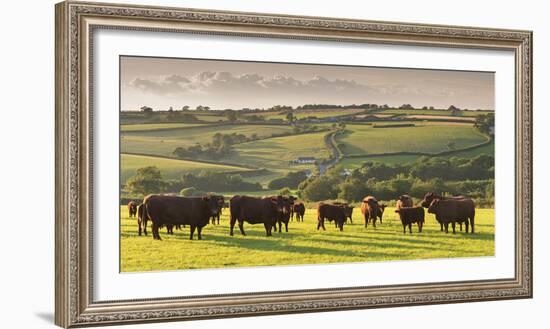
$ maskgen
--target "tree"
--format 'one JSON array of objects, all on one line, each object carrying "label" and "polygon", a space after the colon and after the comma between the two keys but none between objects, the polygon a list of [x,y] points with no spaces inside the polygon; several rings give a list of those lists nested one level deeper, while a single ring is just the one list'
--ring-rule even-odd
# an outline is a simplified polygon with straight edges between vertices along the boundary
[{"label": "tree", "polygon": [[152,116],[153,112],[153,109],[151,107],[145,106],[143,106],[140,108],[142,113],[144,113],[145,117],[149,117]]},{"label": "tree", "polygon": [[292,111],[289,111],[286,115],[286,117],[287,121],[291,124],[293,123],[295,119],[294,115]]},{"label": "tree", "polygon": [[230,122],[234,122],[237,121],[237,113],[233,110],[229,109],[225,109],[227,110],[224,110],[224,114]]},{"label": "tree", "polygon": [[460,109],[456,107],[453,105],[451,105],[448,109],[448,111],[450,111],[452,116],[460,116],[461,114],[461,113]]},{"label": "tree", "polygon": [[136,174],[128,179],[127,182],[126,187],[131,194],[143,196],[153,193],[158,193],[162,191],[165,185],[162,179],[161,172],[157,167],[153,166],[148,166],[137,169]]}]

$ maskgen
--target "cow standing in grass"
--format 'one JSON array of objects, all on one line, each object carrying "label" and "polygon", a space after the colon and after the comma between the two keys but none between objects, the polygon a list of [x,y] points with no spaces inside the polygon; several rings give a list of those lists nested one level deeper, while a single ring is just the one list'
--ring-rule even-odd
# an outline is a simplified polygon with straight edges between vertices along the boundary
[{"label": "cow standing in grass", "polygon": [[434,198],[428,208],[428,212],[434,214],[436,218],[445,228],[445,232],[448,233],[448,227],[450,222],[452,225],[453,234],[455,234],[455,223],[464,223],[466,228],[466,234],[469,230],[469,226],[471,226],[471,233],[474,233],[475,206],[473,201],[469,198],[457,200],[458,199],[449,199],[443,200]]},{"label": "cow standing in grass", "polygon": [[130,201],[127,206],[128,208],[129,218],[136,217],[137,211],[137,205],[135,201]]},{"label": "cow standing in grass", "polygon": [[216,214],[218,208],[222,201],[215,197],[207,196],[196,198],[184,197],[168,195],[159,195],[156,194],[145,197],[144,202],[144,215],[148,217],[152,222],[153,239],[157,240],[161,240],[159,233],[159,228],[164,225],[190,225],[190,238],[192,241],[195,230],[197,230],[199,240],[202,240],[202,228],[207,225],[212,215]]},{"label": "cow standing in grass", "polygon": [[353,224],[352,218],[353,212],[354,207],[349,205],[348,203],[336,202],[332,203],[335,205],[341,206],[344,211],[345,217],[346,215],[346,221],[345,219],[346,223],[349,218],[350,224]]},{"label": "cow standing in grass", "polygon": [[346,214],[345,216],[344,210],[341,206],[332,204],[319,203],[317,209],[317,217],[318,221],[317,226],[317,230],[321,229],[326,230],[324,223],[325,219],[330,221],[334,220],[337,228],[341,231],[343,231],[343,226],[346,219]]},{"label": "cow standing in grass", "polygon": [[376,229],[376,220],[380,213],[380,206],[376,198],[372,196],[367,196],[362,200],[361,209],[364,219],[364,225],[366,229],[371,221],[373,225]]},{"label": "cow standing in grass", "polygon": [[304,222],[305,206],[303,202],[298,202],[294,204],[292,208],[292,211],[295,217],[296,221],[300,222],[300,221]]},{"label": "cow standing in grass", "polygon": [[267,236],[271,236],[273,227],[280,217],[281,212],[283,215],[288,209],[284,206],[288,201],[282,196],[262,198],[236,195],[231,198],[229,203],[230,213],[230,235],[233,236],[234,226],[237,221],[242,235],[246,235],[244,229],[244,222],[247,222],[251,224],[264,224]]},{"label": "cow standing in grass", "polygon": [[[288,224],[291,218],[291,214],[296,198],[292,196],[283,196],[283,211],[279,212],[279,216],[277,220],[278,227],[278,232],[281,233],[282,231],[282,225],[284,222],[285,228],[285,232],[288,232]],[[274,229],[277,233],[277,226],[275,225],[274,224]],[[275,197],[270,197],[273,198],[277,198]]]},{"label": "cow standing in grass", "polygon": [[147,229],[146,231],[147,225],[147,221],[148,219],[144,212],[144,207],[143,203],[142,203],[137,206],[138,230],[138,233],[141,237],[142,233],[142,228],[143,230],[144,235],[147,235]]},{"label": "cow standing in grass", "polygon": [[[473,204],[473,202],[469,197],[465,196],[443,196],[432,193],[434,192],[430,192],[426,194],[421,202],[421,206],[425,208],[429,208],[433,200],[470,200]],[[436,219],[440,225],[440,230],[443,231],[444,227],[444,223],[440,217],[436,214],[435,215]],[[460,226],[460,231],[464,230],[463,229],[462,222],[458,222]]]},{"label": "cow standing in grass", "polygon": [[425,221],[425,215],[423,207],[399,207],[401,208],[396,208],[395,212],[399,214],[400,219],[403,226],[403,233],[406,234],[406,227],[408,226],[410,234],[412,234],[412,224],[417,223],[420,234],[422,231],[423,225]]}]

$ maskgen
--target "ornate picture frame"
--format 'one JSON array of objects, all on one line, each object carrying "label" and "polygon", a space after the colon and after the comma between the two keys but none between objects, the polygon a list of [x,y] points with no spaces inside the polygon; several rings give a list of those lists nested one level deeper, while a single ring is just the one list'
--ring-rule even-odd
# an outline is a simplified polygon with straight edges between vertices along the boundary
[{"label": "ornate picture frame", "polygon": [[[56,5],[56,211],[55,242],[56,272],[55,323],[62,327],[202,319],[358,309],[527,298],[531,298],[533,290],[532,199],[532,32],[526,31],[339,19],[260,14],[66,1]],[[93,298],[92,237],[94,202],[92,198],[93,166],[92,132],[94,128],[93,111],[92,59],[93,33],[98,29],[117,29],[133,31],[181,32],[214,35],[247,36],[272,38],[440,47],[453,48],[509,50],[515,53],[515,273],[513,278],[456,282],[441,282],[425,284],[406,284],[371,287],[352,287],[258,293],[244,293],[198,297],[160,298],[95,302]]]}]

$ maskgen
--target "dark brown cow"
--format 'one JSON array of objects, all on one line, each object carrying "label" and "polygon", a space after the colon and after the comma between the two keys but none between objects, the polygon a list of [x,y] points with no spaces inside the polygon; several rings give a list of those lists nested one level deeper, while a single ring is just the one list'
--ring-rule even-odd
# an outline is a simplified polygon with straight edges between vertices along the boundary
[{"label": "dark brown cow", "polygon": [[384,211],[385,211],[386,205],[384,204],[379,204],[379,208],[377,216],[379,219],[380,223],[382,223],[382,219]]},{"label": "dark brown cow", "polygon": [[128,208],[129,216],[130,218],[134,217],[135,219],[137,212],[137,205],[135,201],[130,201],[127,206]]},{"label": "dark brown cow", "polygon": [[[459,196],[443,196],[432,193],[434,192],[430,192],[426,194],[421,202],[421,206],[425,208],[428,208],[432,202],[432,201],[436,199],[441,200],[466,200],[464,199],[472,200],[466,196],[461,195]],[[440,230],[443,231],[444,225],[444,224],[440,218],[436,215],[436,219],[440,225]],[[462,231],[463,230],[462,223],[463,222],[459,222],[460,227],[460,231]]]},{"label": "dark brown cow", "polygon": [[203,227],[207,225],[211,216],[216,213],[220,203],[220,200],[214,197],[208,196],[197,198],[184,197],[168,195],[149,195],[144,200],[145,214],[152,222],[153,239],[161,240],[159,233],[159,228],[164,225],[190,225],[190,239],[192,240],[196,228],[198,233],[198,240],[202,239],[201,231]]},{"label": "dark brown cow", "polygon": [[222,210],[225,204],[225,200],[223,196],[221,195],[212,195],[211,197],[217,198],[218,200],[222,200],[221,201],[219,204],[218,210],[216,214],[211,217],[211,221],[212,225],[215,225],[217,219],[217,223],[219,226],[220,219],[221,213],[222,215]]},{"label": "dark brown cow", "polygon": [[325,220],[333,221],[334,219],[336,227],[343,231],[343,226],[346,219],[346,216],[342,207],[343,206],[335,205],[331,204],[319,203],[317,209],[318,220],[317,229],[323,228],[323,230],[326,230],[324,223]]},{"label": "dark brown cow", "polygon": [[273,227],[278,220],[281,213],[285,213],[287,211],[285,207],[286,202],[282,196],[274,197],[261,198],[246,196],[242,196],[236,195],[231,198],[229,206],[230,210],[230,235],[233,235],[234,226],[237,221],[242,235],[246,235],[244,231],[243,225],[245,221],[251,224],[264,224],[267,236],[271,236]]},{"label": "dark brown cow", "polygon": [[451,199],[443,200],[434,198],[428,208],[428,212],[434,214],[436,218],[445,228],[445,232],[448,233],[448,226],[450,222],[452,224],[453,234],[455,233],[455,223],[465,223],[466,233],[469,231],[469,225],[471,225],[471,233],[474,233],[474,228],[475,206],[473,201],[469,198],[461,199]]},{"label": "dark brown cow", "polygon": [[367,228],[370,221],[372,221],[373,227],[376,227],[376,219],[378,216],[380,212],[380,206],[376,198],[372,196],[368,196],[363,199],[361,206],[361,211],[363,215],[364,219],[364,224],[365,228]]},{"label": "dark brown cow", "polygon": [[[283,200],[283,205],[284,211],[280,212],[279,211],[279,216],[277,220],[278,225],[278,232],[281,233],[282,231],[282,224],[284,223],[285,227],[285,231],[288,232],[288,224],[291,218],[291,214],[296,198],[292,196],[282,196]],[[275,225],[273,226],[274,230],[277,231],[277,226]],[[270,198],[278,198],[278,196],[274,196]]]},{"label": "dark brown cow", "polygon": [[351,224],[353,223],[352,219],[353,211],[354,207],[349,205],[348,203],[339,202],[335,202],[332,204],[336,205],[341,206],[344,211],[344,213],[346,216],[346,223],[349,218]]},{"label": "dark brown cow", "polygon": [[394,211],[399,214],[403,227],[403,233],[406,234],[406,228],[408,225],[410,234],[412,234],[412,223],[417,223],[420,234],[422,231],[423,225],[425,221],[425,215],[423,207],[401,207]]},{"label": "dark brown cow", "polygon": [[408,195],[401,195],[399,196],[398,196],[396,204],[396,209],[400,209],[402,207],[413,207],[413,198]]},{"label": "dark brown cow", "polygon": [[298,222],[301,221],[303,222],[304,218],[305,210],[305,206],[303,202],[298,202],[294,204],[292,208],[292,212]]}]

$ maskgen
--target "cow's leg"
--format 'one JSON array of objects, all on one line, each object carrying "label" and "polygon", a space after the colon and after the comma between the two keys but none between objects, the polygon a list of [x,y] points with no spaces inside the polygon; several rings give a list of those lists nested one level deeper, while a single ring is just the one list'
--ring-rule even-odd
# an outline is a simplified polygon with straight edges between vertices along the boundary
[{"label": "cow's leg", "polygon": [[468,233],[469,231],[469,222],[467,219],[465,222],[465,233]]},{"label": "cow's leg", "polygon": [[230,214],[230,236],[233,236],[234,225],[235,225],[236,220],[233,215],[232,217]]},{"label": "cow's leg", "polygon": [[419,233],[423,232],[422,231],[422,229],[423,225],[421,221],[419,221],[418,224]]},{"label": "cow's leg", "polygon": [[403,233],[406,234],[406,226],[408,226],[404,223],[402,224],[403,226]]},{"label": "cow's leg", "polygon": [[455,228],[455,222],[452,222],[452,226],[453,234],[455,234],[456,233]]},{"label": "cow's leg", "polygon": [[411,233],[412,235],[412,222],[409,222],[408,225],[410,235]]},{"label": "cow's leg", "polygon": [[441,231],[445,230],[444,229],[443,223],[440,223]]},{"label": "cow's leg", "polygon": [[373,223],[373,227],[376,228],[376,217],[374,217],[372,221]]},{"label": "cow's leg", "polygon": [[367,228],[368,226],[368,218],[365,214],[364,219],[364,227]]},{"label": "cow's leg", "polygon": [[274,225],[267,224],[269,223],[264,223],[264,225],[266,232],[266,236],[269,236],[267,237],[271,236],[271,230],[273,226]]},{"label": "cow's leg", "polygon": [[190,240],[193,240],[193,236],[195,231],[195,227],[194,225],[190,225]]},{"label": "cow's leg", "polygon": [[198,236],[198,240],[202,240],[202,234],[201,236],[202,227],[198,226],[197,229]]},{"label": "cow's leg", "polygon": [[156,240],[161,240],[159,233],[159,226],[154,220],[152,224],[153,238]]},{"label": "cow's leg", "polygon": [[448,233],[448,227],[449,223],[447,222],[443,225],[445,225],[445,233]]},{"label": "cow's leg", "polygon": [[343,231],[343,227],[344,225],[343,221],[340,221],[339,224],[339,230],[342,231]]},{"label": "cow's leg", "polygon": [[472,214],[470,218],[471,232],[472,233],[474,233],[474,220],[475,214]]},{"label": "cow's leg", "polygon": [[217,225],[221,224],[220,223],[220,216],[218,213],[217,218]]},{"label": "cow's leg", "polygon": [[144,218],[143,221],[143,232],[146,237],[147,235],[147,219]]},{"label": "cow's leg", "polygon": [[215,216],[212,216],[211,219],[211,224],[214,225],[215,225]]},{"label": "cow's leg", "polygon": [[138,233],[140,237],[142,234],[142,225],[141,220],[138,219]]},{"label": "cow's leg", "polygon": [[463,230],[462,222],[459,223],[460,227],[460,231],[464,231]]},{"label": "cow's leg", "polygon": [[239,219],[238,225],[241,233],[244,237],[246,235],[244,229],[244,221],[240,220]]},{"label": "cow's leg", "polygon": [[285,232],[288,233],[288,222],[285,222]]},{"label": "cow's leg", "polygon": [[278,223],[278,232],[281,233],[282,233],[282,224],[283,224],[280,220]]}]

